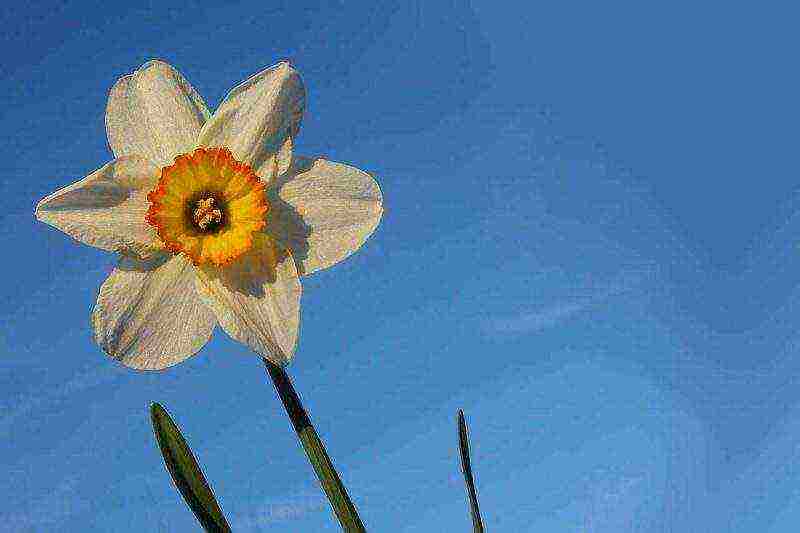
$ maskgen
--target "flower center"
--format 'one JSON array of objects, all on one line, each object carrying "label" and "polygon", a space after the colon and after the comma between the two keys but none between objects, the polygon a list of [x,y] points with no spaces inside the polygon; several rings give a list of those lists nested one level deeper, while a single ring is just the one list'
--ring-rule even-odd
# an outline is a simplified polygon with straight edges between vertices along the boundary
[{"label": "flower center", "polygon": [[227,148],[198,148],[192,152],[178,156],[173,164],[162,169],[157,187],[147,195],[151,205],[145,218],[156,230],[165,247],[174,253],[184,253],[196,265],[210,263],[220,266],[230,263],[252,247],[254,235],[265,227],[269,206],[265,195],[264,184],[254,173],[251,167],[234,159]]},{"label": "flower center", "polygon": [[204,232],[211,232],[216,230],[222,225],[223,215],[221,208],[217,206],[217,202],[213,196],[209,196],[196,202],[194,210],[192,214],[192,218],[197,227]]}]

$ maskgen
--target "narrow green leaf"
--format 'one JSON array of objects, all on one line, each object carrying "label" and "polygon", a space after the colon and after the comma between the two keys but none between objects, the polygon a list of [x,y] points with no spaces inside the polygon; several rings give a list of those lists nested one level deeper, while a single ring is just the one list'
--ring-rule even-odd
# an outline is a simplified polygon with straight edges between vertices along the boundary
[{"label": "narrow green leaf", "polygon": [[198,463],[177,426],[164,408],[159,403],[152,403],[151,408],[151,418],[155,435],[168,470],[176,486],[204,529],[210,533],[230,533],[231,530],[212,491],[205,478]]},{"label": "narrow green leaf", "polygon": [[478,505],[477,494],[473,477],[470,459],[469,444],[467,428],[463,411],[459,408],[458,415],[458,429],[460,453],[462,470],[464,476],[469,499],[471,513],[474,533],[484,533],[484,528],[482,522]]},{"label": "narrow green leaf", "polygon": [[264,359],[264,363],[307,456],[343,530],[348,533],[364,533],[365,529],[357,512],[344,486],[310,420],[307,413],[303,407],[289,377],[282,368]]}]

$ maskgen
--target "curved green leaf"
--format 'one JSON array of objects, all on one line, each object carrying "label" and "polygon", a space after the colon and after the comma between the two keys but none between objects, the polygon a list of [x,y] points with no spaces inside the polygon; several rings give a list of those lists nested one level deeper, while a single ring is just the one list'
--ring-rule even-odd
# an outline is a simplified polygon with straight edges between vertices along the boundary
[{"label": "curved green leaf", "polygon": [[214,495],[203,474],[198,463],[177,426],[164,408],[159,403],[152,403],[151,408],[151,418],[155,435],[168,470],[176,486],[204,529],[211,533],[229,533],[231,530]]}]

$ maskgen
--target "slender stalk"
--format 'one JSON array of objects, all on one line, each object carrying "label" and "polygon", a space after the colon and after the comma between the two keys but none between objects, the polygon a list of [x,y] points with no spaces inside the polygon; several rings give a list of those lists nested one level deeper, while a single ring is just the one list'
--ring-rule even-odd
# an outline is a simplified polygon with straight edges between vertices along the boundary
[{"label": "slender stalk", "polygon": [[266,368],[309,460],[339,522],[346,533],[363,533],[365,529],[355,508],[308,416],[295,390],[289,377],[282,367],[275,365],[264,358]]},{"label": "slender stalk", "polygon": [[484,529],[479,509],[476,490],[471,466],[467,428],[463,412],[460,408],[458,411],[458,428],[460,453],[462,469],[468,494],[473,525],[473,533],[483,533]]}]

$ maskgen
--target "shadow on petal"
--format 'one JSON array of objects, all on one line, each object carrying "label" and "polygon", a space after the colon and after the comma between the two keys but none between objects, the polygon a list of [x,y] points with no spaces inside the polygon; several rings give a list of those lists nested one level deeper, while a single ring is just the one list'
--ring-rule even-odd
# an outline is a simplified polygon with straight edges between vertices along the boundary
[{"label": "shadow on petal", "polygon": [[115,266],[119,270],[130,272],[151,272],[157,269],[166,263],[172,256],[171,254],[156,252],[149,256],[142,258],[126,253],[121,253],[118,264]]},{"label": "shadow on petal", "polygon": [[312,168],[317,158],[293,157],[290,169],[267,186],[267,194],[271,209],[265,231],[273,237],[284,247],[289,249],[301,274],[303,261],[308,258],[309,246],[308,238],[312,229],[307,225],[296,208],[282,199],[278,193],[284,185]]},{"label": "shadow on petal", "polygon": [[121,180],[113,181],[105,179],[99,179],[85,186],[65,191],[62,195],[51,200],[43,209],[51,211],[68,211],[78,209],[94,209],[115,207],[129,199],[133,192],[123,184]]},{"label": "shadow on petal", "polygon": [[261,233],[253,234],[253,246],[246,252],[230,264],[223,267],[209,265],[203,266],[203,272],[212,280],[219,281],[228,291],[258,298],[264,297],[266,293],[265,286],[277,283],[277,267],[291,255],[288,249],[277,242],[268,235]]},{"label": "shadow on petal", "polygon": [[263,140],[263,148],[257,152],[249,163],[252,168],[257,169],[268,166],[271,160],[279,151],[282,146],[290,136],[288,127],[283,127],[282,129],[270,137]]}]

